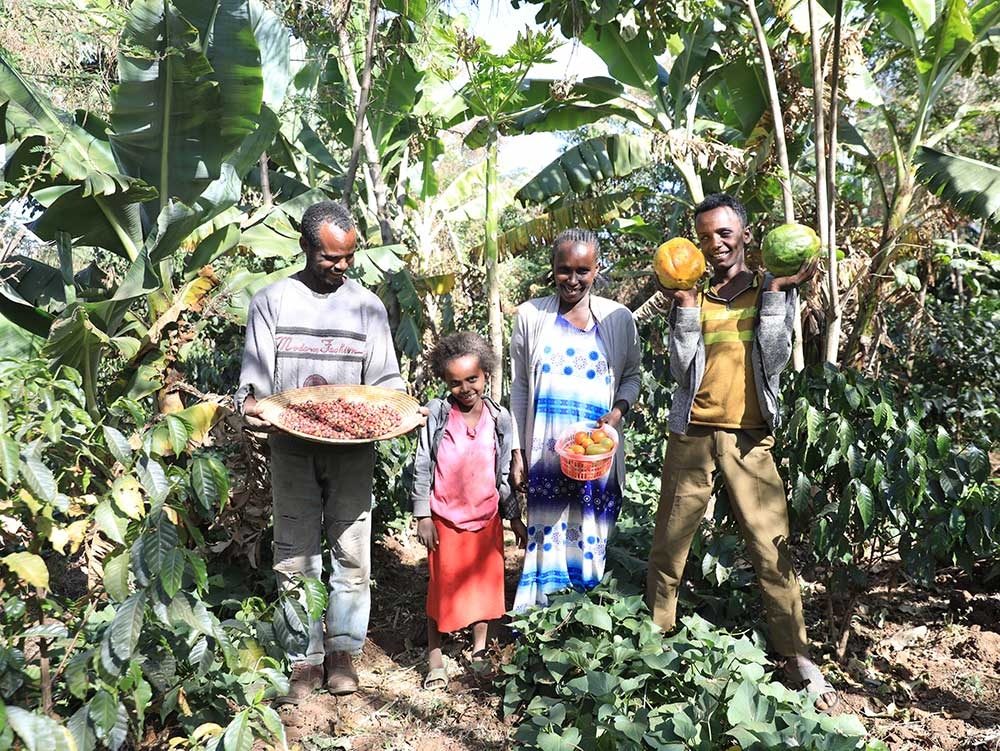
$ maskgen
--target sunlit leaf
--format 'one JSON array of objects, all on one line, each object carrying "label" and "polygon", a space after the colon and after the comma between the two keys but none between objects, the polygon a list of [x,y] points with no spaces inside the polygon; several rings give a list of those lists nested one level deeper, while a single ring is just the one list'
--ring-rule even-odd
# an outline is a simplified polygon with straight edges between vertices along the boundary
[{"label": "sunlit leaf", "polygon": [[250,726],[248,715],[248,710],[243,710],[236,715],[226,729],[223,739],[223,747],[225,751],[251,751],[254,738],[252,730]]},{"label": "sunlit leaf", "polygon": [[305,596],[306,606],[306,610],[312,620],[318,620],[322,618],[327,608],[327,588],[320,580],[313,578],[304,578],[302,581],[302,586]]},{"label": "sunlit leaf", "polygon": [[33,713],[16,706],[5,706],[7,722],[24,744],[26,751],[77,751],[75,742],[69,731],[50,718]]},{"label": "sunlit leaf", "polygon": [[170,485],[162,465],[154,459],[143,457],[136,465],[136,471],[144,488],[155,503],[161,503],[169,496]]},{"label": "sunlit leaf", "polygon": [[0,559],[0,563],[5,565],[24,582],[32,586],[48,589],[49,585],[49,573],[45,562],[40,556],[27,552],[18,552],[7,555]]},{"label": "sunlit leaf", "polygon": [[85,539],[91,524],[90,519],[80,519],[68,525],[53,525],[49,532],[49,540],[53,549],[66,556],[66,546],[69,546],[69,554],[75,554]]},{"label": "sunlit leaf", "polygon": [[0,471],[6,484],[11,487],[17,479],[20,465],[19,449],[17,443],[10,437],[3,434],[0,438]]},{"label": "sunlit leaf", "polygon": [[874,513],[874,497],[871,490],[862,481],[855,481],[854,485],[855,501],[864,526],[865,528],[869,527],[872,521]]},{"label": "sunlit leaf", "polygon": [[126,469],[130,468],[132,463],[132,450],[126,437],[118,429],[108,425],[103,425],[103,431],[108,448],[117,461],[121,463]]},{"label": "sunlit leaf", "polygon": [[57,491],[57,485],[53,473],[37,455],[31,452],[23,451],[20,455],[21,476],[32,493],[37,497],[49,503],[54,502]]},{"label": "sunlit leaf", "polygon": [[169,442],[174,454],[179,457],[184,451],[187,446],[190,433],[190,429],[183,419],[174,414],[167,414],[164,421],[167,428]]},{"label": "sunlit leaf", "polygon": [[145,515],[145,503],[138,480],[130,475],[121,475],[115,479],[112,485],[112,497],[117,509],[132,519],[139,520]]},{"label": "sunlit leaf", "polygon": [[107,501],[103,501],[95,508],[94,517],[96,523],[101,531],[112,541],[120,544],[124,544],[124,536],[127,530],[128,523],[128,519],[120,516],[116,513],[111,502]]},{"label": "sunlit leaf", "polygon": [[68,635],[68,631],[65,625],[57,622],[50,623],[38,624],[28,628],[21,632],[20,637],[24,638],[31,637],[42,637],[51,639],[64,638]]},{"label": "sunlit leaf", "polygon": [[105,739],[113,728],[117,717],[117,702],[110,692],[100,689],[89,702],[89,714],[94,723],[99,739]]}]

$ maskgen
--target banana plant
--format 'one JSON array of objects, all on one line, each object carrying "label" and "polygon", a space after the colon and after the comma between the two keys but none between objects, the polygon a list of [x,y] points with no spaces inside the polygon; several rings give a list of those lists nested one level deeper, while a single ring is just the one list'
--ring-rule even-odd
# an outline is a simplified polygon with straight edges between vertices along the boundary
[{"label": "banana plant", "polygon": [[[744,70],[726,56],[716,29],[723,25],[743,23],[741,16],[725,6],[711,2],[698,9],[663,3],[574,3],[552,0],[543,3],[535,19],[539,22],[558,22],[563,32],[590,48],[608,67],[609,76],[588,77],[576,82],[531,81],[538,88],[551,87],[557,94],[551,102],[517,123],[524,133],[551,127],[566,129],[615,115],[640,128],[662,145],[660,158],[668,161],[682,178],[690,202],[697,203],[705,196],[705,171],[726,161],[727,147],[720,135],[733,140],[739,133],[721,122],[715,103],[706,101],[710,92],[743,83],[739,96],[726,94],[727,106],[749,135],[766,109],[766,94],[758,77],[741,75]],[[713,181],[726,179],[725,170],[718,169]]]},{"label": "banana plant", "polygon": [[[887,272],[896,263],[899,253],[898,241],[908,224],[910,210],[918,183],[918,169],[923,163],[925,175],[936,174],[935,188],[944,194],[955,195],[960,192],[959,182],[948,181],[949,188],[945,191],[944,170],[932,168],[932,164],[943,165],[943,161],[921,147],[938,143],[944,133],[956,127],[950,122],[939,131],[934,131],[932,117],[943,93],[957,76],[971,74],[977,64],[987,76],[996,72],[998,61],[994,40],[1000,32],[1000,0],[978,0],[969,4],[962,0],[946,0],[942,3],[916,2],[897,3],[886,0],[875,0],[869,4],[879,20],[879,29],[901,46],[901,53],[892,52],[894,65],[903,66],[917,84],[916,116],[905,133],[898,127],[896,118],[886,105],[878,109],[878,127],[889,133],[895,182],[893,191],[887,194],[885,211],[887,216],[878,250],[868,276],[859,293],[860,306],[856,323],[847,342],[844,359],[849,362],[859,355],[863,335],[868,334],[878,306],[878,291]],[[970,107],[955,113],[959,121],[971,113]],[[885,65],[888,61],[876,61],[876,68]]]},{"label": "banana plant", "polygon": [[[508,124],[537,110],[540,105],[527,101],[521,90],[531,68],[535,65],[548,62],[555,45],[550,32],[535,32],[528,29],[518,33],[517,39],[505,53],[493,53],[486,44],[459,32],[457,36],[457,52],[470,80],[460,90],[471,117],[480,118],[466,140],[467,146],[479,141],[486,149],[484,260],[487,284],[488,330],[491,345],[496,352],[503,352],[503,327],[498,270],[498,247],[499,221],[497,161],[499,135]],[[491,375],[491,389],[494,394],[501,393],[503,378],[502,366]]]},{"label": "banana plant", "polygon": [[[3,139],[14,153],[7,166],[33,167],[29,193],[44,209],[34,228],[43,239],[58,240],[62,268],[54,275],[63,282],[63,295],[43,306],[44,290],[27,283],[0,287],[0,313],[48,339],[43,350],[53,361],[79,365],[87,380],[88,408],[96,409],[96,365],[109,350],[117,350],[131,366],[160,319],[190,294],[189,281],[176,293],[173,287],[174,263],[185,250],[206,262],[234,246],[230,229],[245,177],[274,139],[279,124],[274,112],[285,94],[274,86],[287,66],[288,30],[257,0],[217,0],[205,3],[188,0],[138,0],[131,6],[119,53],[119,84],[113,89],[110,122],[88,115],[75,119],[57,109],[45,95],[20,76],[8,59],[0,55],[0,108],[4,115]],[[76,299],[73,275],[73,247],[96,246],[122,257],[127,267],[120,280],[86,299]],[[133,366],[133,390],[142,370]],[[275,78],[265,89],[264,71]]]}]

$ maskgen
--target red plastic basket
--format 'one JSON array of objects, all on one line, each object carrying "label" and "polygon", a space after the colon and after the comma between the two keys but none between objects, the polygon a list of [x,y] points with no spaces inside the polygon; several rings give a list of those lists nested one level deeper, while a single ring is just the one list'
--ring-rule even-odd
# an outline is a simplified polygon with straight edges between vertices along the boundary
[{"label": "red plastic basket", "polygon": [[619,443],[619,437],[616,430],[607,425],[600,426],[603,431],[614,441],[614,448],[606,454],[600,455],[586,455],[573,453],[567,450],[567,446],[573,443],[575,433],[581,431],[590,431],[596,429],[598,425],[592,422],[580,422],[573,425],[555,444],[555,450],[560,458],[560,467],[563,474],[572,479],[583,481],[596,480],[608,474],[614,461]]}]

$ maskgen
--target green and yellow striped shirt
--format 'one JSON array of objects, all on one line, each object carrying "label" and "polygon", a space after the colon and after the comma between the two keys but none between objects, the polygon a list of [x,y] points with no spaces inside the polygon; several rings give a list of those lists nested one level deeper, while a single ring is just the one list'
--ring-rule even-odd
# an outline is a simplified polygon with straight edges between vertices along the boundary
[{"label": "green and yellow striped shirt", "polygon": [[761,412],[750,357],[757,319],[762,280],[760,275],[755,275],[750,285],[729,301],[717,295],[717,288],[709,287],[700,293],[701,324],[706,356],[704,376],[695,396],[690,423],[721,428],[748,429],[765,427],[766,423]]}]

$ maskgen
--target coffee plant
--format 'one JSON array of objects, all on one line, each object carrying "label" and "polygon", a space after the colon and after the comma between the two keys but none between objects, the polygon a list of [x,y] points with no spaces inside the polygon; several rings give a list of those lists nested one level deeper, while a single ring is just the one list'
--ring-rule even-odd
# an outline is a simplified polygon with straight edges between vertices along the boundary
[{"label": "coffee plant", "polygon": [[64,366],[51,372],[45,362],[33,359],[25,363],[0,362],[0,516],[4,553],[0,560],[0,621],[0,747],[9,747],[16,735],[27,749],[116,749],[139,743],[155,726],[175,729],[188,747],[248,751],[256,737],[284,748],[284,731],[278,714],[264,702],[288,689],[281,665],[282,650],[304,640],[307,617],[320,617],[326,605],[325,586],[309,579],[271,605],[250,601],[228,618],[209,598],[212,588],[223,583],[208,570],[204,532],[229,496],[229,473],[219,458],[189,441],[196,428],[174,414],[150,427],[139,403],[118,399],[101,418],[87,412],[80,374]]},{"label": "coffee plant", "polygon": [[785,396],[792,405],[790,419],[776,442],[778,452],[785,457],[795,519],[802,530],[808,530],[813,560],[825,568],[830,589],[851,592],[865,587],[867,572],[879,561],[898,552],[906,571],[919,580],[928,581],[938,566],[959,564],[969,568],[975,560],[994,557],[1000,540],[1000,494],[997,483],[991,480],[987,454],[975,445],[957,446],[942,426],[928,432],[923,426],[924,411],[919,402],[900,402],[887,381],[874,382],[850,370],[838,370],[828,366],[809,370],[797,379]]},{"label": "coffee plant", "polygon": [[551,597],[549,606],[515,618],[512,625],[521,635],[509,664],[503,665],[504,714],[519,716],[520,723],[513,737],[520,747],[548,751],[640,749],[667,751],[713,751],[725,749],[782,749],[790,747],[829,751],[885,748],[881,743],[866,743],[864,730],[857,718],[847,714],[834,717],[815,711],[812,703],[815,697],[788,689],[773,680],[770,665],[759,643],[718,629],[696,615],[683,618],[679,631],[666,637],[652,621],[639,595],[625,595],[610,578],[589,593],[572,592]]}]

